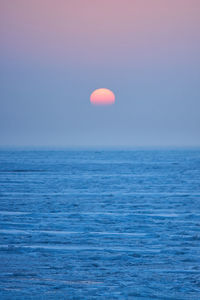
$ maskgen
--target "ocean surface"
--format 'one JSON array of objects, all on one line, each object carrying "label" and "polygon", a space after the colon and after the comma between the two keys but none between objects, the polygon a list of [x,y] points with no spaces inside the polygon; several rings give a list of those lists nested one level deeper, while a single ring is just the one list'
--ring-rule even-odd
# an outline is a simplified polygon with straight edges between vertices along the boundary
[{"label": "ocean surface", "polygon": [[183,150],[127,151],[41,151],[0,150],[0,299],[143,299],[200,299],[200,150]]}]

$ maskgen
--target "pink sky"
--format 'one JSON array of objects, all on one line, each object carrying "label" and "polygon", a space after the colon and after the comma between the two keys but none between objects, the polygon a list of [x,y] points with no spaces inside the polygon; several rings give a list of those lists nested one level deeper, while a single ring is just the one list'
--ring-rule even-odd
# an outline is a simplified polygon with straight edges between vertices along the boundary
[{"label": "pink sky", "polygon": [[174,57],[175,60],[186,59],[190,56],[194,56],[199,49],[200,5],[200,0],[126,0],[122,1],[116,0],[78,0],[42,0],[14,0],[1,0],[0,18],[1,22],[1,40],[5,57],[12,57],[22,59],[57,62],[68,62],[85,64],[118,63],[125,63],[132,61],[143,63],[154,58],[165,59],[169,56]]}]

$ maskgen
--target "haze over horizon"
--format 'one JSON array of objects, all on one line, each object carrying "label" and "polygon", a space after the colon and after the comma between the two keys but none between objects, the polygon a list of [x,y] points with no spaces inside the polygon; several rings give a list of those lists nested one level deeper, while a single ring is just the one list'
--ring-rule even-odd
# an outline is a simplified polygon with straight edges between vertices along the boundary
[{"label": "haze over horizon", "polygon": [[[101,147],[143,147],[170,146],[185,147],[200,146],[200,29],[200,0],[178,0],[170,1],[148,0],[125,1],[103,0],[99,1],[63,0],[28,0],[0,0],[0,41],[2,46],[0,53],[0,146],[16,146]],[[90,94],[97,88],[107,88],[112,90],[117,98],[115,104],[109,107],[95,107],[90,104]]]}]

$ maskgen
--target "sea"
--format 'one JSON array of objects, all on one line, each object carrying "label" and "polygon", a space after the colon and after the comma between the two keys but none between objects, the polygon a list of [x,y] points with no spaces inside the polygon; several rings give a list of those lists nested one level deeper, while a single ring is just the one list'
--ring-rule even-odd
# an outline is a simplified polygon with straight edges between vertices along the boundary
[{"label": "sea", "polygon": [[0,149],[0,299],[72,299],[76,300],[93,299],[200,299],[200,149],[179,149],[90,150]]}]

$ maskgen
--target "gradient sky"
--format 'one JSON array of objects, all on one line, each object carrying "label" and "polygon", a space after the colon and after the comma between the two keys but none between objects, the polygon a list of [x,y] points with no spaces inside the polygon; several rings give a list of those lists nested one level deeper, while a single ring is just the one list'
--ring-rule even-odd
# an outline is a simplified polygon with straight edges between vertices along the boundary
[{"label": "gradient sky", "polygon": [[[200,0],[4,0],[0,0],[0,95],[0,146],[113,146],[200,146],[200,4]],[[95,107],[90,104],[90,95],[94,89],[103,87],[111,89],[116,94],[116,103],[109,107]]]}]

